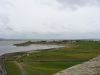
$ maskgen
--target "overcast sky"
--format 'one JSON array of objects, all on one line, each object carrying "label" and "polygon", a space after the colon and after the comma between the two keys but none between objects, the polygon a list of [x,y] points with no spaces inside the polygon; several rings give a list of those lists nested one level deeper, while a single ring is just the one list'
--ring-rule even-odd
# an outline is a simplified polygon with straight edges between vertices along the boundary
[{"label": "overcast sky", "polygon": [[45,38],[52,39],[77,39],[75,38],[79,39],[98,38],[99,40],[100,36],[100,0],[0,0],[0,38],[29,38],[41,39]]}]

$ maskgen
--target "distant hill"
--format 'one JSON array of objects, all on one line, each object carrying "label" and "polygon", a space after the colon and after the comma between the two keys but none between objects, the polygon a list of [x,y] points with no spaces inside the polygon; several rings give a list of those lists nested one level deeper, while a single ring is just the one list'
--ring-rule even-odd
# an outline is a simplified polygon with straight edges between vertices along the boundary
[{"label": "distant hill", "polygon": [[12,40],[12,39],[0,38],[0,41],[3,41]]},{"label": "distant hill", "polygon": [[27,39],[14,39],[4,38],[0,38],[0,41],[9,41],[14,40],[12,41],[17,41],[22,40],[20,41],[25,40],[29,40]]},{"label": "distant hill", "polygon": [[4,38],[0,38],[0,41],[5,40]]}]

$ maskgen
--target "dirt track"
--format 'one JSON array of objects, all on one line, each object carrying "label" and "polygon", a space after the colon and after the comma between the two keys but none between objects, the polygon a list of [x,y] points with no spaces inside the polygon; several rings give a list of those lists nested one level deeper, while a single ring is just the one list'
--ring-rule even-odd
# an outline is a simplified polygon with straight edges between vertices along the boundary
[{"label": "dirt track", "polygon": [[21,75],[26,75],[26,73],[24,69],[21,64],[16,61],[14,61],[17,66],[18,66],[21,73]]}]

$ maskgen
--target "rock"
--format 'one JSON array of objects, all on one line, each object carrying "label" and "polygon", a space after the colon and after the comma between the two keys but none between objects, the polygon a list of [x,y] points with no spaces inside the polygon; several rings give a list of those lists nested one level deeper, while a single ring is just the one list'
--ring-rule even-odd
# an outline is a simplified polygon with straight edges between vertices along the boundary
[{"label": "rock", "polygon": [[100,56],[99,56],[95,58],[94,58],[87,62],[85,62],[82,64],[77,65],[70,68],[66,69],[65,70],[55,74],[53,75],[100,75]]}]

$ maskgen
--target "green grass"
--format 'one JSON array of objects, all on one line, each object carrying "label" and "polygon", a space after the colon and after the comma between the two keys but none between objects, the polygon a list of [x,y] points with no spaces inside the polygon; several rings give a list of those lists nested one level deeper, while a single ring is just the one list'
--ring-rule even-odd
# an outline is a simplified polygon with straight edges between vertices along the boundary
[{"label": "green grass", "polygon": [[7,72],[7,75],[21,75],[20,72],[20,71],[17,65],[12,61],[6,61],[5,64],[5,68]]},{"label": "green grass", "polygon": [[[81,62],[68,62],[60,61],[56,61],[54,62],[32,62],[24,63],[24,65],[23,65],[27,72],[27,75],[34,75],[32,74],[37,75],[42,75],[40,74],[48,75],[52,75],[52,74],[61,70],[65,68],[66,66],[67,68],[72,66],[76,64],[79,64]],[[27,64],[28,64],[28,65],[27,66]]]},{"label": "green grass", "polygon": [[[22,65],[26,71],[27,75],[53,75],[53,74],[62,70],[70,67],[74,65],[79,64],[81,63],[89,60],[92,59],[92,58],[97,56],[100,55],[100,42],[83,41],[82,41],[78,42],[77,42],[71,45],[75,45],[73,47],[67,48],[66,47],[64,48],[55,49],[51,51],[50,50],[48,51],[44,50],[46,51],[42,51],[37,53],[31,53],[28,57],[26,54],[22,54],[24,55],[20,58],[18,59],[16,60],[18,61],[21,63],[22,63]],[[14,61],[15,58],[15,60],[17,59],[15,57],[10,57],[5,59],[7,60],[5,61],[12,61],[10,60]],[[7,70],[8,72],[11,70]],[[7,63],[9,62],[5,62]]]}]

